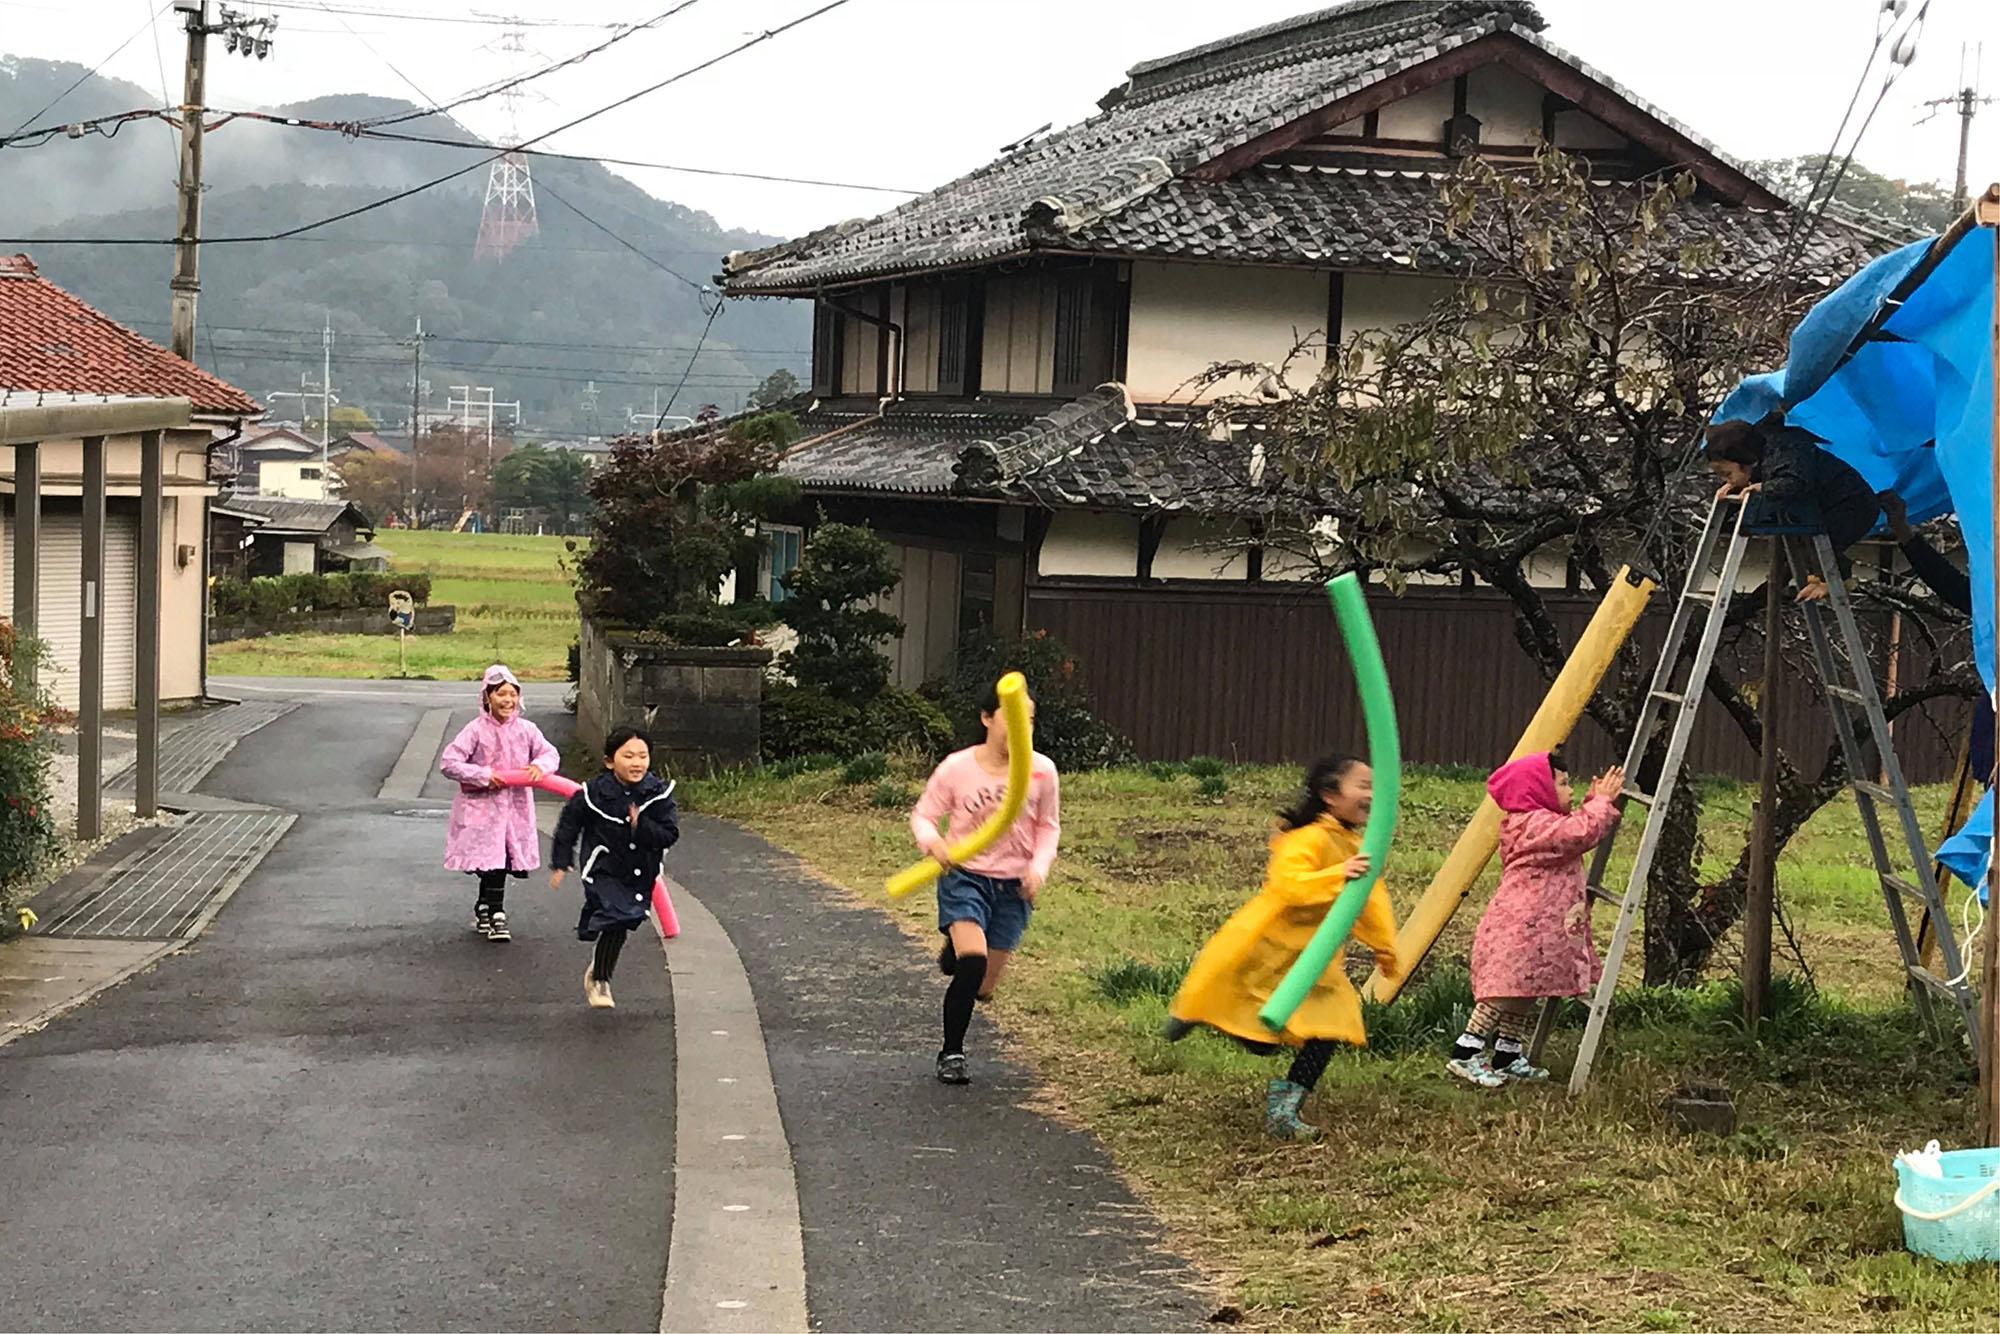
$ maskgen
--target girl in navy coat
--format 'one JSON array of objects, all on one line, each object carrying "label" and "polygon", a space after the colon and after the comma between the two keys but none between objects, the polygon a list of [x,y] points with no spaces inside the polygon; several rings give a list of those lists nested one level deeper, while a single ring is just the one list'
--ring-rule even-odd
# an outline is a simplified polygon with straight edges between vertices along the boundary
[{"label": "girl in navy coat", "polygon": [[586,998],[592,1007],[613,1008],[609,984],[627,933],[646,920],[654,878],[659,874],[662,854],[676,843],[679,834],[673,784],[650,772],[650,741],[636,729],[621,726],[610,733],[603,748],[605,769],[568,799],[554,831],[551,886],[558,887],[581,853],[580,879],[585,893],[577,931],[580,940],[597,942],[593,959],[585,974]]}]

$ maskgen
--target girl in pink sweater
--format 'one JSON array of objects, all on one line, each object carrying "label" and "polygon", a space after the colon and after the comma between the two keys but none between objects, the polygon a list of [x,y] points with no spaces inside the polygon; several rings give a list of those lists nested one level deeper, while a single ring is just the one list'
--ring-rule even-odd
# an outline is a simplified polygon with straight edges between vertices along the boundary
[{"label": "girl in pink sweater", "polygon": [[1024,932],[1057,853],[1060,830],[1058,773],[1051,759],[1037,752],[1032,756],[1029,794],[1015,822],[988,848],[958,867],[949,860],[949,843],[979,827],[1001,803],[1006,791],[1010,752],[996,684],[988,690],[979,714],[987,735],[983,742],[950,755],[936,767],[911,815],[911,831],[920,850],[946,868],[937,887],[939,931],[946,936],[939,955],[939,968],[951,978],[943,1004],[943,1045],[935,1063],[938,1081],[955,1086],[969,1083],[963,1046],[975,1001],[989,1001]]},{"label": "girl in pink sweater", "polygon": [[1615,827],[1621,817],[1616,802],[1624,783],[1624,769],[1614,766],[1591,783],[1584,805],[1572,811],[1567,765],[1559,750],[1529,754],[1511,761],[1489,776],[1488,793],[1503,812],[1499,841],[1503,867],[1500,882],[1476,930],[1471,959],[1474,1010],[1466,1031],[1456,1040],[1447,1069],[1476,1086],[1493,1088],[1512,1080],[1546,1080],[1548,1072],[1528,1063],[1523,1043],[1538,1000],[1584,994],[1596,984],[1602,969],[1592,940],[1583,857]]}]

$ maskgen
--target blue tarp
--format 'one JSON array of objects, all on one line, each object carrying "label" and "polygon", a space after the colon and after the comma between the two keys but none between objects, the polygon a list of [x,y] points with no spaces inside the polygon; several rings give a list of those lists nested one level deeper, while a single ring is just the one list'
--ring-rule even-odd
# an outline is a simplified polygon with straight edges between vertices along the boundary
[{"label": "blue tarp", "polygon": [[[1888,299],[1928,255],[1936,238],[1909,245],[1876,260],[1814,306],[1793,332],[1786,366],[1775,372],[1749,377],[1731,392],[1715,419],[1755,421],[1780,408],[1790,422],[1813,432],[1878,490],[1894,488],[1905,498],[1913,522],[1955,513],[1964,537],[1972,587],[1975,658],[1989,692],[1994,688],[1992,473],[1995,232],[1979,227],[1954,246],[1881,323],[1880,333],[1849,354],[1856,339],[1888,305]],[[1992,838],[1994,797],[1990,791],[1965,828],[1940,850],[1939,857],[1966,883],[1980,883]]]}]

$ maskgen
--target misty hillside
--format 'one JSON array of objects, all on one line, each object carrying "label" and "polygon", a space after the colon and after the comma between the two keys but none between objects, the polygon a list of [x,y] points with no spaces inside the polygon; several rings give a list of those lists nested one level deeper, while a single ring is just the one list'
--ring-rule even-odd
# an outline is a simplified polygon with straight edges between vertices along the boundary
[{"label": "misty hillside", "polygon": [[[442,412],[453,385],[493,386],[498,401],[519,400],[528,430],[539,433],[624,430],[628,409],[651,411],[656,387],[664,405],[707,320],[697,292],[579,217],[562,199],[649,256],[699,284],[710,281],[726,251],[766,244],[773,238],[721,228],[708,215],[663,201],[594,164],[535,159],[540,233],[498,264],[472,257],[488,173],[484,166],[405,201],[283,241],[203,245],[197,361],[261,398],[320,373],[322,320],[330,313],[336,335],[332,384],[341,402],[362,407],[384,425],[400,425],[410,414],[410,331],[423,319],[427,412]],[[0,235],[50,238],[24,247],[46,274],[115,317],[165,342],[169,306],[170,246],[71,246],[63,238],[173,236],[175,155],[170,131],[155,122],[134,122],[110,139],[95,135],[0,153]],[[481,160],[480,151],[381,141],[238,119],[205,138],[204,238],[269,234],[352,209]],[[782,366],[804,375],[808,361],[810,313],[795,302],[734,302],[721,314],[673,412],[687,415],[707,402],[731,409],[761,377]],[[0,56],[0,129],[11,130],[83,72],[72,64]],[[159,104],[159,95],[117,80],[91,78],[37,124],[57,123]],[[306,118],[342,121],[417,110],[393,99],[339,95],[273,110]],[[450,140],[476,137],[433,113],[396,129]],[[297,399],[278,399],[273,415],[297,416]],[[586,384],[597,384],[596,415],[586,417]]]}]

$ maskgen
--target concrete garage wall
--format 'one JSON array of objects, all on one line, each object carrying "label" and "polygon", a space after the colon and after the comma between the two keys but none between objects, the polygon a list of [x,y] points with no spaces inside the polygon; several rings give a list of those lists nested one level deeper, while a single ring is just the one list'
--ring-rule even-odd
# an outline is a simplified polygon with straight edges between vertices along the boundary
[{"label": "concrete garage wall", "polygon": [[773,656],[767,648],[696,648],[645,643],[633,633],[609,630],[586,616],[579,631],[578,742],[596,755],[609,729],[625,724],[643,729],[652,740],[655,768],[669,775],[701,775],[756,763],[759,756],[761,699],[764,676]]}]

